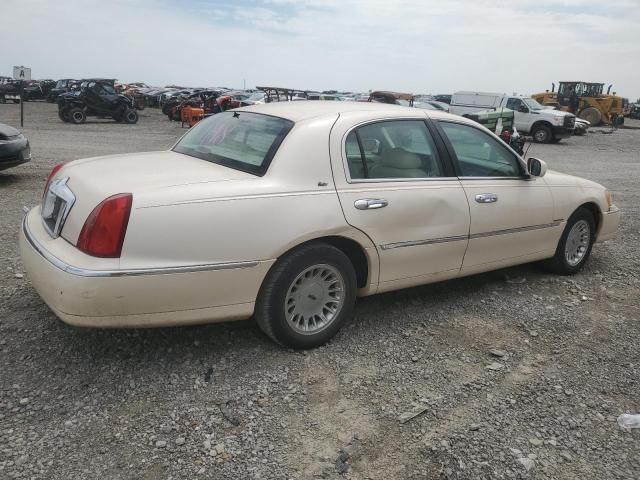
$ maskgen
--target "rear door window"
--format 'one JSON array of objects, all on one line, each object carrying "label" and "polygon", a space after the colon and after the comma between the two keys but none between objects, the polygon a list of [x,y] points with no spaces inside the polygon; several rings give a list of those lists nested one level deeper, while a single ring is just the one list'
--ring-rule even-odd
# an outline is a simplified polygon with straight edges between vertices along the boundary
[{"label": "rear door window", "polygon": [[424,122],[420,120],[397,120],[378,122],[366,125],[351,131],[347,137],[345,147],[350,178],[354,180],[361,179],[399,179],[441,177],[445,176],[441,160],[438,155],[435,144]]}]

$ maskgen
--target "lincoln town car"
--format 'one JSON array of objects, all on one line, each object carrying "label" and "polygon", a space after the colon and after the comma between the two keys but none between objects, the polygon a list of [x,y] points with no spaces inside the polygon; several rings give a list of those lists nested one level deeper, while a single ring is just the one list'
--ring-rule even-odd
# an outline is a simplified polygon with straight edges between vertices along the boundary
[{"label": "lincoln town car", "polygon": [[594,243],[614,237],[621,215],[609,191],[595,182],[548,170],[544,160],[520,157],[493,133],[470,120],[438,111],[375,103],[301,101],[243,107],[206,118],[188,131],[170,150],[84,159],[55,166],[48,179],[41,204],[26,213],[20,233],[20,253],[32,284],[57,317],[71,325],[91,327],[158,327],[254,318],[259,327],[276,342],[295,348],[311,348],[327,342],[352,315],[356,298],[536,261],[555,274],[576,274],[588,260]]}]

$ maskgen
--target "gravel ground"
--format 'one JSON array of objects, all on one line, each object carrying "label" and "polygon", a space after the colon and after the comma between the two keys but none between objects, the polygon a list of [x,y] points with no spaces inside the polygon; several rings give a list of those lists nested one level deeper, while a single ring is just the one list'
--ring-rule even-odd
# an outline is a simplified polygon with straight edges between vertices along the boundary
[{"label": "gravel ground", "polygon": [[[545,159],[551,168],[589,178],[609,186],[625,215],[618,239],[596,246],[585,270],[572,278],[551,276],[529,265],[360,300],[354,319],[329,345],[309,352],[288,351],[271,343],[251,321],[207,326],[142,330],[87,330],[68,327],[54,317],[29,284],[18,254],[16,238],[24,205],[38,204],[47,174],[57,161],[105,154],[168,148],[184,131],[153,110],[145,110],[134,127],[101,120],[79,126],[60,123],[53,104],[27,103],[25,132],[31,140],[34,161],[0,174],[0,478],[85,479],[174,479],[191,478],[232,479],[640,479],[640,430],[622,431],[615,422],[619,413],[640,411],[640,354],[638,329],[640,314],[640,129],[621,129],[608,135],[598,131],[554,145],[534,145],[528,154]],[[18,125],[19,106],[0,104],[0,122]]]}]

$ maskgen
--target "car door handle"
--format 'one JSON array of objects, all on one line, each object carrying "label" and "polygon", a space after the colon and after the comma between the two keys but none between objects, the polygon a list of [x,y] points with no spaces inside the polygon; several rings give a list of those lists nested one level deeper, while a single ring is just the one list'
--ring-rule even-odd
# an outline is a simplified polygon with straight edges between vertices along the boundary
[{"label": "car door handle", "polygon": [[354,202],[355,208],[360,210],[373,209],[377,209],[385,207],[388,205],[388,201],[384,199],[359,199]]},{"label": "car door handle", "polygon": [[479,194],[475,196],[475,201],[479,203],[494,203],[498,201],[498,196],[495,194]]}]

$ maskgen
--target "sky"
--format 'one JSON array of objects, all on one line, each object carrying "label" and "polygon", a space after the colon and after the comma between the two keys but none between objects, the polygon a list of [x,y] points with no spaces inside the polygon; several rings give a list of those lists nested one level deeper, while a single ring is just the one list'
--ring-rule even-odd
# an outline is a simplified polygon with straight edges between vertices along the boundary
[{"label": "sky", "polygon": [[634,101],[640,97],[640,0],[179,0],[0,0],[0,75],[12,75],[12,65],[31,66],[33,78],[56,78],[109,77],[124,82],[142,81],[152,85],[252,87],[262,85],[314,90],[368,91],[378,89],[437,94],[465,90],[529,94],[543,91],[560,80],[581,80],[613,84],[613,91]]}]

